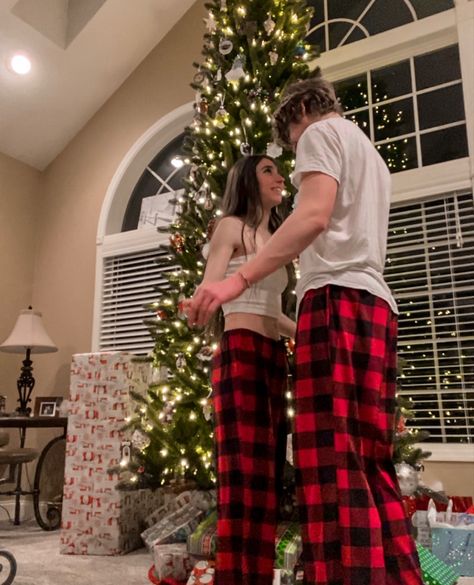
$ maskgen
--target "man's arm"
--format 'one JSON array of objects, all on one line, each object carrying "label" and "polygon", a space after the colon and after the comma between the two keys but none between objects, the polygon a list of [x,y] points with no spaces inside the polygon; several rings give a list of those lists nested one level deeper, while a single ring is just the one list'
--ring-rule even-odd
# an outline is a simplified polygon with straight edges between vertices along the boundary
[{"label": "man's arm", "polygon": [[336,180],[328,175],[318,172],[312,172],[304,174],[300,185],[298,204],[295,210],[283,223],[259,253],[251,260],[242,266],[240,271],[249,283],[257,282],[294,259],[323,231],[327,228],[333,211],[338,185]]},{"label": "man's arm", "polygon": [[187,307],[189,324],[204,325],[221,304],[232,300],[240,295],[248,285],[256,282],[288,263],[296,257],[328,226],[334,206],[338,184],[334,178],[319,172],[311,172],[303,175],[300,185],[298,206],[294,212],[287,218],[262,249],[253,259],[243,265],[238,272],[219,283],[199,286],[193,298]]}]

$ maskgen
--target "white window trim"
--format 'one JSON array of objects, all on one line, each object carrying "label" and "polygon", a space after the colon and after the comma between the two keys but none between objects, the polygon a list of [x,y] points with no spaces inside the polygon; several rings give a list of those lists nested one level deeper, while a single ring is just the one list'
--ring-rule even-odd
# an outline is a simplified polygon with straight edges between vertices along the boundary
[{"label": "white window trim", "polygon": [[427,461],[440,462],[459,462],[474,463],[474,448],[472,444],[439,443],[434,443],[425,442],[414,445],[424,451],[431,451],[431,455]]},{"label": "white window trim", "polygon": [[[469,189],[473,189],[474,163],[474,2],[470,0],[456,0],[455,8],[350,44],[325,52],[313,64],[321,68],[324,77],[332,81],[344,79],[384,66],[457,43],[459,47],[469,151],[469,157],[401,172],[393,174],[393,202],[399,202],[419,200],[434,195]],[[430,461],[456,461],[474,463],[474,445],[426,442],[419,445],[423,449],[431,452]]]},{"label": "white window trim", "polygon": [[157,153],[179,134],[191,122],[193,114],[193,103],[189,102],[167,114],[143,134],[133,145],[122,160],[109,185],[102,206],[98,224],[97,238],[96,269],[93,318],[92,337],[92,351],[98,351],[100,340],[100,327],[103,281],[104,259],[111,256],[126,253],[138,252],[155,248],[168,241],[167,235],[159,232],[153,228],[121,232],[122,222],[130,196],[135,186],[144,170]]}]

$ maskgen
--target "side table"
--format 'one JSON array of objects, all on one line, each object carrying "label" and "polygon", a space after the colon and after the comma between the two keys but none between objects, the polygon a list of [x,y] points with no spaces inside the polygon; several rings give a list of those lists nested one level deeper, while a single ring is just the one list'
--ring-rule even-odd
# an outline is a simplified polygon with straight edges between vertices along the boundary
[{"label": "side table", "polygon": [[52,439],[44,448],[40,454],[36,471],[33,490],[31,491],[23,490],[21,486],[22,478],[22,466],[20,465],[18,469],[16,485],[14,490],[9,492],[3,492],[4,495],[15,495],[14,525],[20,525],[20,504],[21,496],[26,495],[32,495],[36,520],[41,527],[46,530],[52,529],[42,520],[39,510],[39,499],[40,495],[39,484],[41,469],[41,465],[45,455],[52,445],[59,440],[64,440],[66,436],[67,426],[67,417],[49,417],[33,416],[29,417],[17,416],[0,416],[0,429],[18,428],[20,432],[20,448],[24,448],[26,439],[26,432],[28,428],[59,428],[63,430],[62,434]]}]

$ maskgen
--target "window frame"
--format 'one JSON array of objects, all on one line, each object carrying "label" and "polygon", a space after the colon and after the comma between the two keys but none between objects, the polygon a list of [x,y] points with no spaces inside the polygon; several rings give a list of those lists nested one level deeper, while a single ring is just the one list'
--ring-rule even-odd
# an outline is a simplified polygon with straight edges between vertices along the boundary
[{"label": "window frame", "polygon": [[192,102],[188,102],[169,113],[159,120],[134,143],[122,160],[109,185],[103,202],[99,219],[96,243],[96,259],[92,338],[92,352],[100,351],[101,333],[101,322],[103,299],[104,271],[106,258],[137,252],[152,250],[163,244],[168,245],[168,234],[159,232],[154,227],[121,232],[123,219],[129,199],[144,170],[159,151],[178,135],[183,132],[185,127],[191,123],[194,111]]},{"label": "window frame", "polygon": [[[325,52],[314,62],[314,66],[319,66],[325,78],[335,82],[358,75],[408,59],[458,43],[462,80],[469,153],[467,157],[419,168],[399,172],[392,175],[392,203],[414,203],[425,200],[433,196],[458,191],[473,190],[474,148],[474,0],[457,0],[455,8],[434,15],[408,24]],[[472,444],[438,443],[422,443],[421,447],[432,452],[430,461],[458,461],[474,463],[474,450]]]}]

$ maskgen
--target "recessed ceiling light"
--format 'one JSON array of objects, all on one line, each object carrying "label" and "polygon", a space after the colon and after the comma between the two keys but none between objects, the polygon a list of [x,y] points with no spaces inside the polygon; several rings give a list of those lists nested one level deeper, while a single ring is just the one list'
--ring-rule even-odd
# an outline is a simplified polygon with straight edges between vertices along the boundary
[{"label": "recessed ceiling light", "polygon": [[12,71],[20,75],[24,75],[29,73],[31,69],[31,62],[29,58],[22,54],[16,54],[11,58],[10,62],[10,66]]}]

